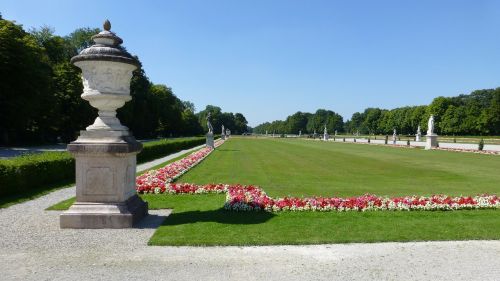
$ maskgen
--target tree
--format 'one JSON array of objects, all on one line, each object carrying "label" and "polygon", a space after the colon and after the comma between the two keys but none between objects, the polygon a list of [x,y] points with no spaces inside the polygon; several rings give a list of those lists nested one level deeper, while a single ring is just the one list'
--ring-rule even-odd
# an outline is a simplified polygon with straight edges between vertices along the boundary
[{"label": "tree", "polygon": [[248,123],[244,115],[240,113],[235,113],[234,116],[235,132],[233,133],[238,134],[242,134],[248,131]]},{"label": "tree", "polygon": [[307,114],[303,113],[299,111],[294,114],[287,117],[285,122],[286,124],[286,133],[293,134],[298,134],[300,130],[301,131],[305,133],[307,128],[308,118]]},{"label": "tree", "polygon": [[89,47],[93,44],[91,37],[96,34],[100,32],[100,28],[92,28],[87,27],[83,28],[79,28],[70,34],[65,38],[69,43],[75,50],[76,53],[78,53],[82,50]]},{"label": "tree", "polygon": [[0,70],[0,111],[3,115],[0,119],[0,142],[4,144],[14,143],[18,141],[35,141],[48,125],[47,110],[52,103],[52,97],[50,93],[51,78],[51,70],[48,58],[33,36],[24,31],[22,27],[10,21],[1,19],[0,24]]}]

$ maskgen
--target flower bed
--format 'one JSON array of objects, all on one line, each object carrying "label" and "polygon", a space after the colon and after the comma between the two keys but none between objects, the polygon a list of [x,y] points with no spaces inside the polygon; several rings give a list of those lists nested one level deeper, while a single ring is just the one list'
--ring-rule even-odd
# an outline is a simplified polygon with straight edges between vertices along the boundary
[{"label": "flower bed", "polygon": [[[137,192],[142,194],[146,193],[159,194],[193,194],[226,193],[225,209],[235,211],[256,211],[263,210],[271,212],[288,211],[371,211],[388,210],[397,211],[430,210],[495,209],[500,208],[500,198],[496,195],[487,195],[451,197],[444,195],[434,195],[429,197],[419,196],[391,197],[384,197],[368,194],[356,197],[343,198],[337,197],[315,197],[303,198],[293,197],[271,198],[259,187],[250,185],[246,186],[242,185],[214,184],[200,185],[185,183],[171,183],[177,178],[199,163],[214,150],[208,147],[191,154],[160,169],[147,172],[136,179]],[[215,143],[216,148],[225,142],[221,140]]]},{"label": "flower bed", "polygon": [[448,210],[473,209],[500,208],[500,199],[495,195],[483,195],[472,197],[452,197],[444,195],[434,195],[429,197],[419,196],[393,197],[381,197],[374,195],[368,194],[356,197],[343,198],[335,197],[330,198],[326,197],[312,197],[308,198],[288,197],[274,199],[266,195],[264,191],[257,187],[253,186],[229,186],[225,206],[226,209],[239,211],[256,210],[263,210],[276,212],[281,211],[367,211],[390,210],[396,211],[427,210]]},{"label": "flower bed", "polygon": [[[171,182],[195,166],[208,156],[213,150],[211,147],[206,147],[179,160],[169,164],[162,168],[144,173],[136,178],[136,191],[139,193],[159,193],[162,189],[164,193],[166,189],[166,184]],[[217,147],[223,144],[224,140],[217,140],[214,145]]]},{"label": "flower bed", "polygon": [[428,210],[426,211],[443,210],[486,209],[493,209],[500,208],[500,198],[496,195],[487,195],[452,197],[444,195],[434,195],[429,197],[419,196],[392,197],[381,197],[374,195],[368,194],[356,197],[343,198],[337,197],[317,197],[303,198],[293,197],[271,198],[259,187],[250,185],[248,186],[240,185],[214,184],[200,185],[185,183],[167,183],[160,187],[144,190],[139,193],[151,193],[160,194],[164,193],[173,194],[196,194],[219,193],[227,193],[224,208],[228,210],[239,211],[256,211],[263,210],[271,212],[288,211],[378,211],[382,210],[397,211]]},{"label": "flower bed", "polygon": [[471,153],[479,154],[494,155],[500,155],[500,152],[489,150],[482,150],[468,149],[450,148],[434,147],[433,150],[440,150],[456,152]]}]

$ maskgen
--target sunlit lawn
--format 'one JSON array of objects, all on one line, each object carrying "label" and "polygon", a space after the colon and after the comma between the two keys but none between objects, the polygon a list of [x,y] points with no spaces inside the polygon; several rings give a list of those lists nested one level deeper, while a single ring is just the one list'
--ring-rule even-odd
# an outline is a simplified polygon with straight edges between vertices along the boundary
[{"label": "sunlit lawn", "polygon": [[[500,193],[500,157],[484,155],[364,145],[298,140],[279,140],[243,138],[233,138],[218,149],[200,164],[182,177],[178,181],[203,184],[212,182],[254,184],[261,186],[271,196],[293,195],[298,196],[321,195],[330,196],[334,195],[345,196],[360,195],[368,192],[380,195],[402,195],[443,193],[453,195],[474,195],[480,193]],[[242,245],[307,244],[357,242],[493,239],[500,239],[500,210],[475,210],[471,211],[355,212],[340,213],[298,212],[273,213],[259,212],[231,212],[223,210],[225,195],[142,195],[152,209],[173,208],[173,212],[158,229],[150,241],[150,245]]]}]

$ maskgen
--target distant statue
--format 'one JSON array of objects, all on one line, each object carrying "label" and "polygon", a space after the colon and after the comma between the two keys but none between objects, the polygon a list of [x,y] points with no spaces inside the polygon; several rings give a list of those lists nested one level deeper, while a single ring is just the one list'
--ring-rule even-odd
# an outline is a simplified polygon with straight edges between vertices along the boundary
[{"label": "distant statue", "polygon": [[418,127],[415,141],[419,142],[420,140],[421,142],[421,129],[420,124]]},{"label": "distant statue", "polygon": [[337,135],[337,131],[336,129],[334,134],[335,134],[336,137]]},{"label": "distant statue", "polygon": [[225,128],[223,124],[222,127],[222,135],[225,135]]},{"label": "distant statue", "polygon": [[397,133],[396,129],[394,127],[393,131],[393,135],[392,139],[394,144],[396,143]]},{"label": "distant statue", "polygon": [[209,111],[208,114],[206,118],[207,122],[208,133],[213,133],[213,128],[210,120],[211,116],[211,114]]},{"label": "distant statue", "polygon": [[324,133],[326,136],[327,132],[327,128],[325,123],[324,129]]},{"label": "distant statue", "polygon": [[299,130],[299,138],[301,135],[301,130]]},{"label": "distant statue", "polygon": [[431,115],[428,121],[428,126],[427,135],[433,135],[434,133],[434,117],[435,116]]}]

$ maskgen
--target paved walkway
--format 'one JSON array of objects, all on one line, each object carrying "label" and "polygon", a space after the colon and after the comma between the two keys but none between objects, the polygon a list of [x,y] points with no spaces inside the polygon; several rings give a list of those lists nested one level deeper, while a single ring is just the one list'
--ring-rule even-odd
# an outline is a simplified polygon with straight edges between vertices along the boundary
[{"label": "paved walkway", "polygon": [[[170,210],[154,211],[134,229],[111,229],[93,230],[59,229],[59,212],[43,210],[60,201],[74,196],[74,187],[56,191],[40,198],[0,210],[0,280],[7,280],[403,280],[500,280],[500,241],[427,242],[407,243],[344,244],[303,246],[229,247],[157,247],[147,246],[147,242],[155,230],[168,215]],[[181,152],[164,158],[174,158],[186,152]]]}]

